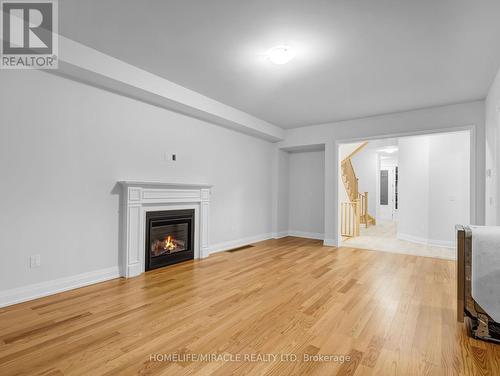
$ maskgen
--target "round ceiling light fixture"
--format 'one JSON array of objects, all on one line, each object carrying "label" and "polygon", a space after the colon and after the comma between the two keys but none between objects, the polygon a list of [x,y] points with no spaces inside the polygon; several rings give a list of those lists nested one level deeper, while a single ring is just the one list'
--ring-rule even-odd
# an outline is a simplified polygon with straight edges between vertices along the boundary
[{"label": "round ceiling light fixture", "polygon": [[291,61],[295,56],[295,51],[289,46],[283,45],[279,45],[281,46],[276,46],[270,49],[267,54],[268,57],[271,62],[278,65],[282,65],[287,63]]},{"label": "round ceiling light fixture", "polygon": [[391,154],[396,152],[400,149],[396,146],[389,146],[383,149],[377,150],[380,152],[387,153]]}]

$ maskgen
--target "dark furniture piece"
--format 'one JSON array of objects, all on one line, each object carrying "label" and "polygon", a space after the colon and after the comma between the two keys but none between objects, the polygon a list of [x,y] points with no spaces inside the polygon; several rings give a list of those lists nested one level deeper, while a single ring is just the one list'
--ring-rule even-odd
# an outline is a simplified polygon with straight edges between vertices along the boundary
[{"label": "dark furniture piece", "polygon": [[457,320],[464,323],[464,319],[468,319],[470,324],[470,329],[471,335],[475,338],[500,343],[500,324],[494,321],[477,303],[472,296],[472,252],[474,252],[472,245],[472,231],[468,226],[456,225],[457,235]]}]

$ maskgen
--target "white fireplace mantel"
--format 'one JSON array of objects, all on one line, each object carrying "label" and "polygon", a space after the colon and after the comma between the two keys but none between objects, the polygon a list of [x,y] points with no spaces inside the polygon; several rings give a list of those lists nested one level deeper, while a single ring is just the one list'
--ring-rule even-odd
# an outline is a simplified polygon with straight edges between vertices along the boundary
[{"label": "white fireplace mantel", "polygon": [[203,258],[208,256],[209,241],[208,236],[210,191],[211,185],[184,184],[155,182],[131,181],[120,181],[121,189],[121,230],[120,257],[121,263],[120,274],[125,277],[132,277],[142,274],[145,269],[145,247],[146,213],[150,211],[195,209],[194,258]]}]

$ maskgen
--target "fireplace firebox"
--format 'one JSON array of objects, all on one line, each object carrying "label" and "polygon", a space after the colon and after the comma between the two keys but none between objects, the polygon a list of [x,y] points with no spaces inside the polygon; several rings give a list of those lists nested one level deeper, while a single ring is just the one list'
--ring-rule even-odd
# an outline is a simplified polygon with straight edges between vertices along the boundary
[{"label": "fireplace firebox", "polygon": [[161,211],[147,212],[146,217],[146,244],[145,271],[150,270],[192,259],[194,259],[194,210],[170,210],[166,211]]}]

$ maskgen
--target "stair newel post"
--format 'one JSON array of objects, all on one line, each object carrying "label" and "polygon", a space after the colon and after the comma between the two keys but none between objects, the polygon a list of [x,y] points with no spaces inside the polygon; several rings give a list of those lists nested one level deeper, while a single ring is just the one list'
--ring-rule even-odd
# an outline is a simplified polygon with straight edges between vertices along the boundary
[{"label": "stair newel post", "polygon": [[355,220],[354,229],[354,236],[359,236],[360,232],[360,210],[360,200],[358,197],[355,202],[355,206],[354,207],[355,211],[355,215],[354,222]]}]

